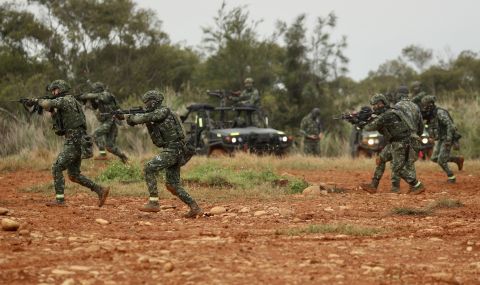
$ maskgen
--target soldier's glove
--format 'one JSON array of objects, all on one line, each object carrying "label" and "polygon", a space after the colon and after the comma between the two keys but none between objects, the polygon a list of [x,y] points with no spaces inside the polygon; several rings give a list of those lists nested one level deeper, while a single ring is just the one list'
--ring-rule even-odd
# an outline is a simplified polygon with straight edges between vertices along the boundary
[{"label": "soldier's glove", "polygon": [[126,119],[127,124],[131,126],[135,126],[136,124],[136,122],[134,120],[134,116],[127,116]]},{"label": "soldier's glove", "polygon": [[31,107],[37,104],[38,103],[38,99],[26,99],[24,103],[26,105],[24,106]]}]

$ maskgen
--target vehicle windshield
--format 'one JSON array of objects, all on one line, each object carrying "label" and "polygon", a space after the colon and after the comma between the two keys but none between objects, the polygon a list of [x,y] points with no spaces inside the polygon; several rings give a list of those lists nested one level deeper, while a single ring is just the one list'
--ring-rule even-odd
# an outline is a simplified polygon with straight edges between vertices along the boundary
[{"label": "vehicle windshield", "polygon": [[236,128],[257,127],[262,128],[266,127],[265,121],[261,118],[260,114],[256,110],[242,109],[216,109],[210,113],[211,118],[213,122],[214,128]]}]

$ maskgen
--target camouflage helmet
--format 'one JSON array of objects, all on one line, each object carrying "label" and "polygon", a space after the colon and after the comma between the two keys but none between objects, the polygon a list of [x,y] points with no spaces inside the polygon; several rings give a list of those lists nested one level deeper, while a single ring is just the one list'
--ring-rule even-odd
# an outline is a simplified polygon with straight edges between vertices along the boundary
[{"label": "camouflage helmet", "polygon": [[143,102],[146,103],[149,101],[153,100],[159,102],[159,103],[163,102],[164,98],[164,97],[163,93],[157,90],[150,90],[143,94],[142,99]]},{"label": "camouflage helmet", "polygon": [[60,79],[52,81],[47,87],[47,90],[51,92],[52,91],[55,89],[59,89],[60,91],[60,93],[65,93],[71,90],[71,86],[65,81]]},{"label": "camouflage helmet", "polygon": [[436,98],[435,96],[431,95],[426,95],[428,96],[424,96],[421,100],[422,105],[433,104],[435,104]]},{"label": "camouflage helmet", "polygon": [[386,97],[382,94],[375,94],[375,95],[371,97],[370,102],[371,105],[374,105],[381,101],[385,104],[383,105],[388,105],[389,103],[389,102]]},{"label": "camouflage helmet", "polygon": [[106,89],[105,84],[104,84],[101,82],[96,82],[92,84],[92,91],[95,92],[101,92],[105,90]]},{"label": "camouflage helmet", "polygon": [[320,116],[320,109],[315,107],[315,108],[312,109],[311,113],[313,117],[317,117]]},{"label": "camouflage helmet", "polygon": [[403,84],[396,89],[395,96],[395,102],[401,101],[400,100],[408,97],[409,92],[409,88]]},{"label": "camouflage helmet", "polygon": [[253,86],[254,80],[251,78],[249,77],[244,80],[244,85],[247,86]]}]

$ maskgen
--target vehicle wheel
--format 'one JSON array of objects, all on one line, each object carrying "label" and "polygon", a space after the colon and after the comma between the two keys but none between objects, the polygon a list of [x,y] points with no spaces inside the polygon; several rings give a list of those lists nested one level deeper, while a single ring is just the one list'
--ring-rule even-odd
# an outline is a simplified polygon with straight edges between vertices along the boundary
[{"label": "vehicle wheel", "polygon": [[370,158],[371,156],[371,155],[367,150],[359,148],[357,151],[357,157],[360,158]]},{"label": "vehicle wheel", "polygon": [[222,148],[215,148],[210,150],[209,157],[221,157],[226,156],[228,155],[226,151]]}]

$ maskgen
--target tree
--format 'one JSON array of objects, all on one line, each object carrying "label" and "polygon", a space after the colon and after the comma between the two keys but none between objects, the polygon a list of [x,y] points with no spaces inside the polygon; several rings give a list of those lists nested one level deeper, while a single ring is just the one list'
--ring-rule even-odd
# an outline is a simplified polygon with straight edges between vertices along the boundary
[{"label": "tree", "polygon": [[402,56],[408,61],[412,63],[416,67],[418,71],[423,72],[431,61],[433,57],[433,52],[431,49],[427,49],[417,45],[410,45],[402,49]]}]

